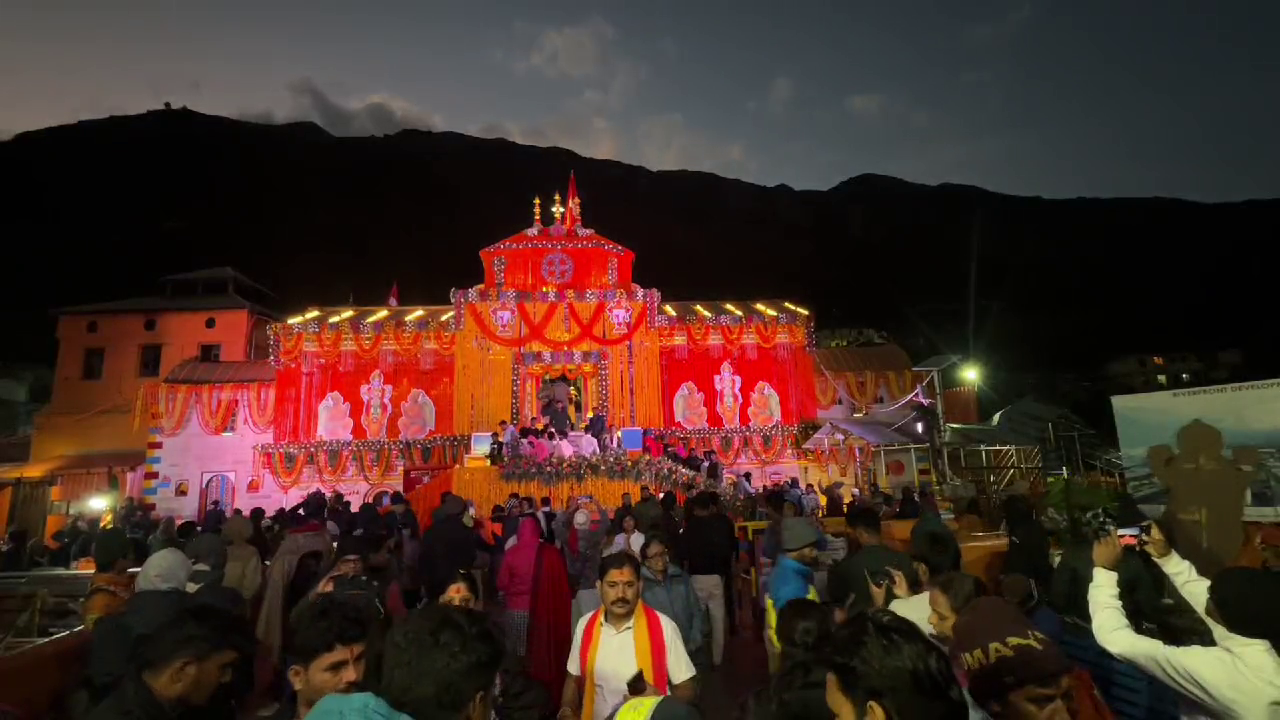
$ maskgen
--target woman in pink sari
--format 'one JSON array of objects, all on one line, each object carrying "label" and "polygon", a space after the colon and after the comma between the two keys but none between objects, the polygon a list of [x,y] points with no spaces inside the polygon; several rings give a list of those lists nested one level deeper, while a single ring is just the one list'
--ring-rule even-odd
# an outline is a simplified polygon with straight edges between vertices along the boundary
[{"label": "woman in pink sari", "polygon": [[567,571],[563,556],[551,545],[541,541],[541,527],[534,517],[526,517],[521,520],[515,544],[506,551],[497,582],[498,588],[505,598],[506,608],[504,618],[509,648],[513,655],[521,659],[532,677],[548,690],[549,697],[558,699],[562,689],[572,635],[570,624],[571,604]]}]

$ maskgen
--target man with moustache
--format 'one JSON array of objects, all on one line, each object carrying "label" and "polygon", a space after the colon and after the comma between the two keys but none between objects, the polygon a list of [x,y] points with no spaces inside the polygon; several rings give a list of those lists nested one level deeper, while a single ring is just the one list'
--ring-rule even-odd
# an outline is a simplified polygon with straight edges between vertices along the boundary
[{"label": "man with moustache", "polygon": [[601,560],[598,587],[603,607],[579,620],[574,632],[557,720],[604,720],[633,695],[627,686],[639,672],[643,674],[645,690],[634,696],[672,696],[684,702],[691,702],[695,695],[695,669],[683,644],[679,627],[668,617],[641,602],[642,579],[639,561],[629,553],[614,553]]}]

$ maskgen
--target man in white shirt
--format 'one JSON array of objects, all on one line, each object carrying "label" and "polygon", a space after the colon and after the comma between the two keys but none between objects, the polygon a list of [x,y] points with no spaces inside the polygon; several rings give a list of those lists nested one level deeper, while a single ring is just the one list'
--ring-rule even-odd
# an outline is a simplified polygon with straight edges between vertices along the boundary
[{"label": "man in white shirt", "polygon": [[[1242,719],[1280,717],[1280,659],[1275,646],[1278,636],[1275,608],[1280,602],[1280,575],[1253,568],[1233,567],[1217,572],[1212,583],[1198,574],[1190,563],[1173,552],[1159,528],[1153,522],[1141,548],[1150,554],[1189,604],[1204,618],[1215,639],[1216,647],[1174,647],[1135,633],[1124,613],[1119,596],[1117,567],[1124,551],[1114,533],[1097,542],[1093,550],[1094,570],[1088,593],[1092,629],[1098,643],[1108,652],[1156,677],[1204,710],[1204,717]],[[1195,716],[1184,710],[1183,717]]]},{"label": "man in white shirt", "polygon": [[[648,649],[636,647],[636,622],[645,622],[651,638],[659,632],[666,649],[664,657],[652,658],[649,662],[656,677],[645,675],[646,689],[641,695],[671,695],[687,703],[695,698],[695,669],[683,644],[679,627],[668,617],[640,604],[641,587],[640,564],[635,557],[627,553],[617,553],[601,559],[599,588],[602,609],[585,616],[576,624],[567,665],[567,674],[557,720],[604,720],[632,695],[626,687],[640,669],[638,654]],[[666,677],[665,687],[656,687],[652,684],[660,677]],[[594,667],[586,667],[586,660],[594,655]],[[584,635],[592,638],[584,648]],[[589,703],[591,715],[583,716]],[[655,619],[661,630],[651,626]],[[582,694],[578,690],[580,681],[584,687]],[[650,648],[657,644],[651,639]]]},{"label": "man in white shirt", "polygon": [[559,437],[555,431],[548,431],[548,440],[551,445],[552,456],[556,458],[565,459],[571,457],[574,453],[572,445],[566,437]]},{"label": "man in white shirt", "polygon": [[592,436],[588,434],[584,434],[580,440],[580,448],[581,454],[587,457],[593,457],[599,455],[600,449],[598,441]]}]

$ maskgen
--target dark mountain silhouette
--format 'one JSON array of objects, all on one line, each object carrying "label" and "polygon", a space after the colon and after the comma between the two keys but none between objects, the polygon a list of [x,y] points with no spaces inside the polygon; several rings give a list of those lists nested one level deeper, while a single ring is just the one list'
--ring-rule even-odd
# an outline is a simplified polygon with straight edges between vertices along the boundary
[{"label": "dark mountain silhouette", "polygon": [[314,124],[262,125],[180,109],[96,120],[19,134],[0,146],[4,187],[0,232],[12,260],[7,302],[18,337],[6,342],[8,354],[48,355],[51,307],[147,293],[158,275],[229,264],[277,291],[284,312],[310,304],[381,303],[396,280],[402,304],[446,302],[449,290],[482,280],[477,251],[530,225],[532,197],[565,190],[570,169],[577,173],[585,224],[637,252],[637,281],[672,298],[748,300],[788,296],[811,307],[820,326],[888,329],[917,359],[936,351],[967,352],[971,238],[978,237],[975,352],[998,373],[1052,366],[1094,367],[1098,358],[1122,352],[1263,344],[1280,229],[1280,200],[1211,205],[1168,199],[1048,199],[1009,196],[961,185],[926,186],[883,176],[859,174],[824,192],[759,186],[698,171],[655,172],[623,163],[584,158],[572,152],[443,132],[404,131],[387,137],[335,138]]}]

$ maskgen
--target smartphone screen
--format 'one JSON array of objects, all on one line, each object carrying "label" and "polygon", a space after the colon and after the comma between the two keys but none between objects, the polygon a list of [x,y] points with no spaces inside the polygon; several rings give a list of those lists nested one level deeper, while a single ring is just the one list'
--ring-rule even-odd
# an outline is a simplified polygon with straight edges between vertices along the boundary
[{"label": "smartphone screen", "polygon": [[1120,544],[1125,547],[1135,547],[1139,545],[1142,532],[1142,526],[1134,526],[1132,527],[1118,528],[1117,533]]}]

